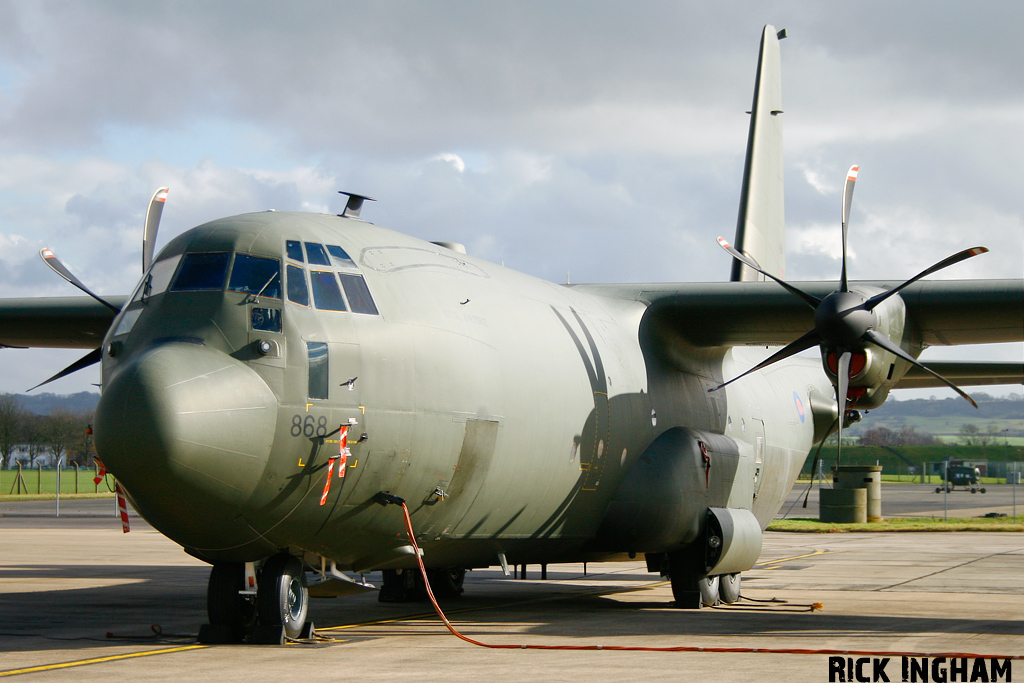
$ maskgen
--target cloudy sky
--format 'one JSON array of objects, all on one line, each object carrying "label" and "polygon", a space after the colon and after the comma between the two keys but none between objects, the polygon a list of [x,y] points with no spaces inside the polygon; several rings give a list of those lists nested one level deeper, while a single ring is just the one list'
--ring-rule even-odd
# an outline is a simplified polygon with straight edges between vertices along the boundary
[{"label": "cloudy sky", "polygon": [[[767,22],[790,33],[782,45],[785,122],[788,277],[795,280],[838,278],[839,214],[843,174],[853,162],[861,165],[851,223],[849,272],[855,279],[906,278],[951,253],[982,243],[993,251],[943,272],[940,278],[1021,277],[1024,270],[1024,88],[1021,2],[900,2],[489,2],[53,2],[0,0],[0,297],[77,294],[39,261],[38,249],[49,245],[94,291],[127,294],[139,277],[141,230],[146,204],[157,186],[171,187],[158,248],[172,236],[215,217],[265,209],[339,212],[342,188],[378,198],[363,211],[367,220],[424,238],[464,242],[472,254],[554,281],[714,281],[727,279],[730,263],[713,239],[733,234],[760,31]],[[0,391],[23,392],[84,352],[1,350]],[[1021,359],[1021,344],[927,351],[923,358]],[[86,370],[50,386],[60,394],[90,388],[99,373]]]}]

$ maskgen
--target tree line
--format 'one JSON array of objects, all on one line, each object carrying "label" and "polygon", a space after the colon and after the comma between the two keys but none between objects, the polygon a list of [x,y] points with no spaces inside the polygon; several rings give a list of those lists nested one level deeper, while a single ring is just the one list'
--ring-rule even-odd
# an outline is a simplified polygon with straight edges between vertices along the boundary
[{"label": "tree line", "polygon": [[30,463],[45,454],[52,454],[54,461],[64,455],[64,463],[71,464],[90,465],[93,454],[90,426],[93,419],[93,412],[75,412],[60,408],[56,408],[46,415],[36,415],[25,410],[19,405],[14,394],[0,394],[0,465],[10,467],[14,465],[15,456],[22,452],[27,453]]}]

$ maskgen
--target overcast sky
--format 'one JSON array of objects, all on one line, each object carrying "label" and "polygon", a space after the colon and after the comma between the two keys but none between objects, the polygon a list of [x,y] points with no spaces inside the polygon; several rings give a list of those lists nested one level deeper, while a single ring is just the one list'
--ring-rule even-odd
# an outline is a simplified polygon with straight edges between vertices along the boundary
[{"label": "overcast sky", "polygon": [[[340,212],[342,188],[375,196],[363,218],[422,238],[464,242],[472,254],[557,282],[588,282],[715,281],[727,279],[731,264],[714,237],[733,236],[759,37],[764,23],[789,30],[782,49],[786,165],[787,275],[795,281],[839,277],[841,183],[849,164],[861,164],[851,222],[849,267],[852,279],[905,279],[955,251],[981,244],[993,251],[940,273],[944,278],[1021,277],[1024,270],[1024,99],[1023,3],[903,2],[436,2],[23,2],[0,0],[0,297],[78,294],[39,261],[38,249],[49,245],[94,291],[127,294],[139,277],[141,232],[147,201],[159,185],[171,187],[158,245],[194,225],[222,216],[265,209]],[[0,350],[0,391],[23,392],[85,352]],[[922,359],[959,358],[1021,359],[1020,345],[927,350]],[[90,369],[47,387],[59,394],[90,388],[99,374]],[[952,392],[929,390],[900,397]]]}]

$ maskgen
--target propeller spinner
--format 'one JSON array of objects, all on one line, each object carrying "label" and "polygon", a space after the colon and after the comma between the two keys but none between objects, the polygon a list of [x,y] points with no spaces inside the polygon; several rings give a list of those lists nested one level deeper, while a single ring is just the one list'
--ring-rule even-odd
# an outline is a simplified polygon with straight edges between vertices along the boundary
[{"label": "propeller spinner", "polygon": [[932,273],[989,250],[984,247],[975,247],[961,251],[935,264],[894,288],[869,297],[849,289],[846,264],[848,220],[859,167],[855,164],[848,171],[844,188],[842,210],[842,268],[839,288],[821,300],[765,271],[752,259],[719,237],[717,242],[734,258],[779,284],[814,309],[814,328],[749,370],[711,390],[715,391],[756,371],[817,345],[821,350],[824,360],[833,373],[840,418],[838,422],[840,438],[851,392],[850,379],[863,368],[866,348],[870,343],[926,371],[951,388],[977,408],[975,401],[952,382],[919,363],[915,358],[879,331],[875,308],[907,286]]}]

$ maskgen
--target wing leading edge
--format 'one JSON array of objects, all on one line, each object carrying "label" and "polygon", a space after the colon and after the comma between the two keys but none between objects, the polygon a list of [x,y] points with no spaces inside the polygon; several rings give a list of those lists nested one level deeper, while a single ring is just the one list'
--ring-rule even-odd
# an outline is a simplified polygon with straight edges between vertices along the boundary
[{"label": "wing leading edge", "polygon": [[[90,297],[75,297],[0,299],[0,346],[19,347],[67,348],[94,349],[98,347],[115,317],[116,313]],[[127,296],[107,297],[111,304],[119,308],[123,306]]]}]

